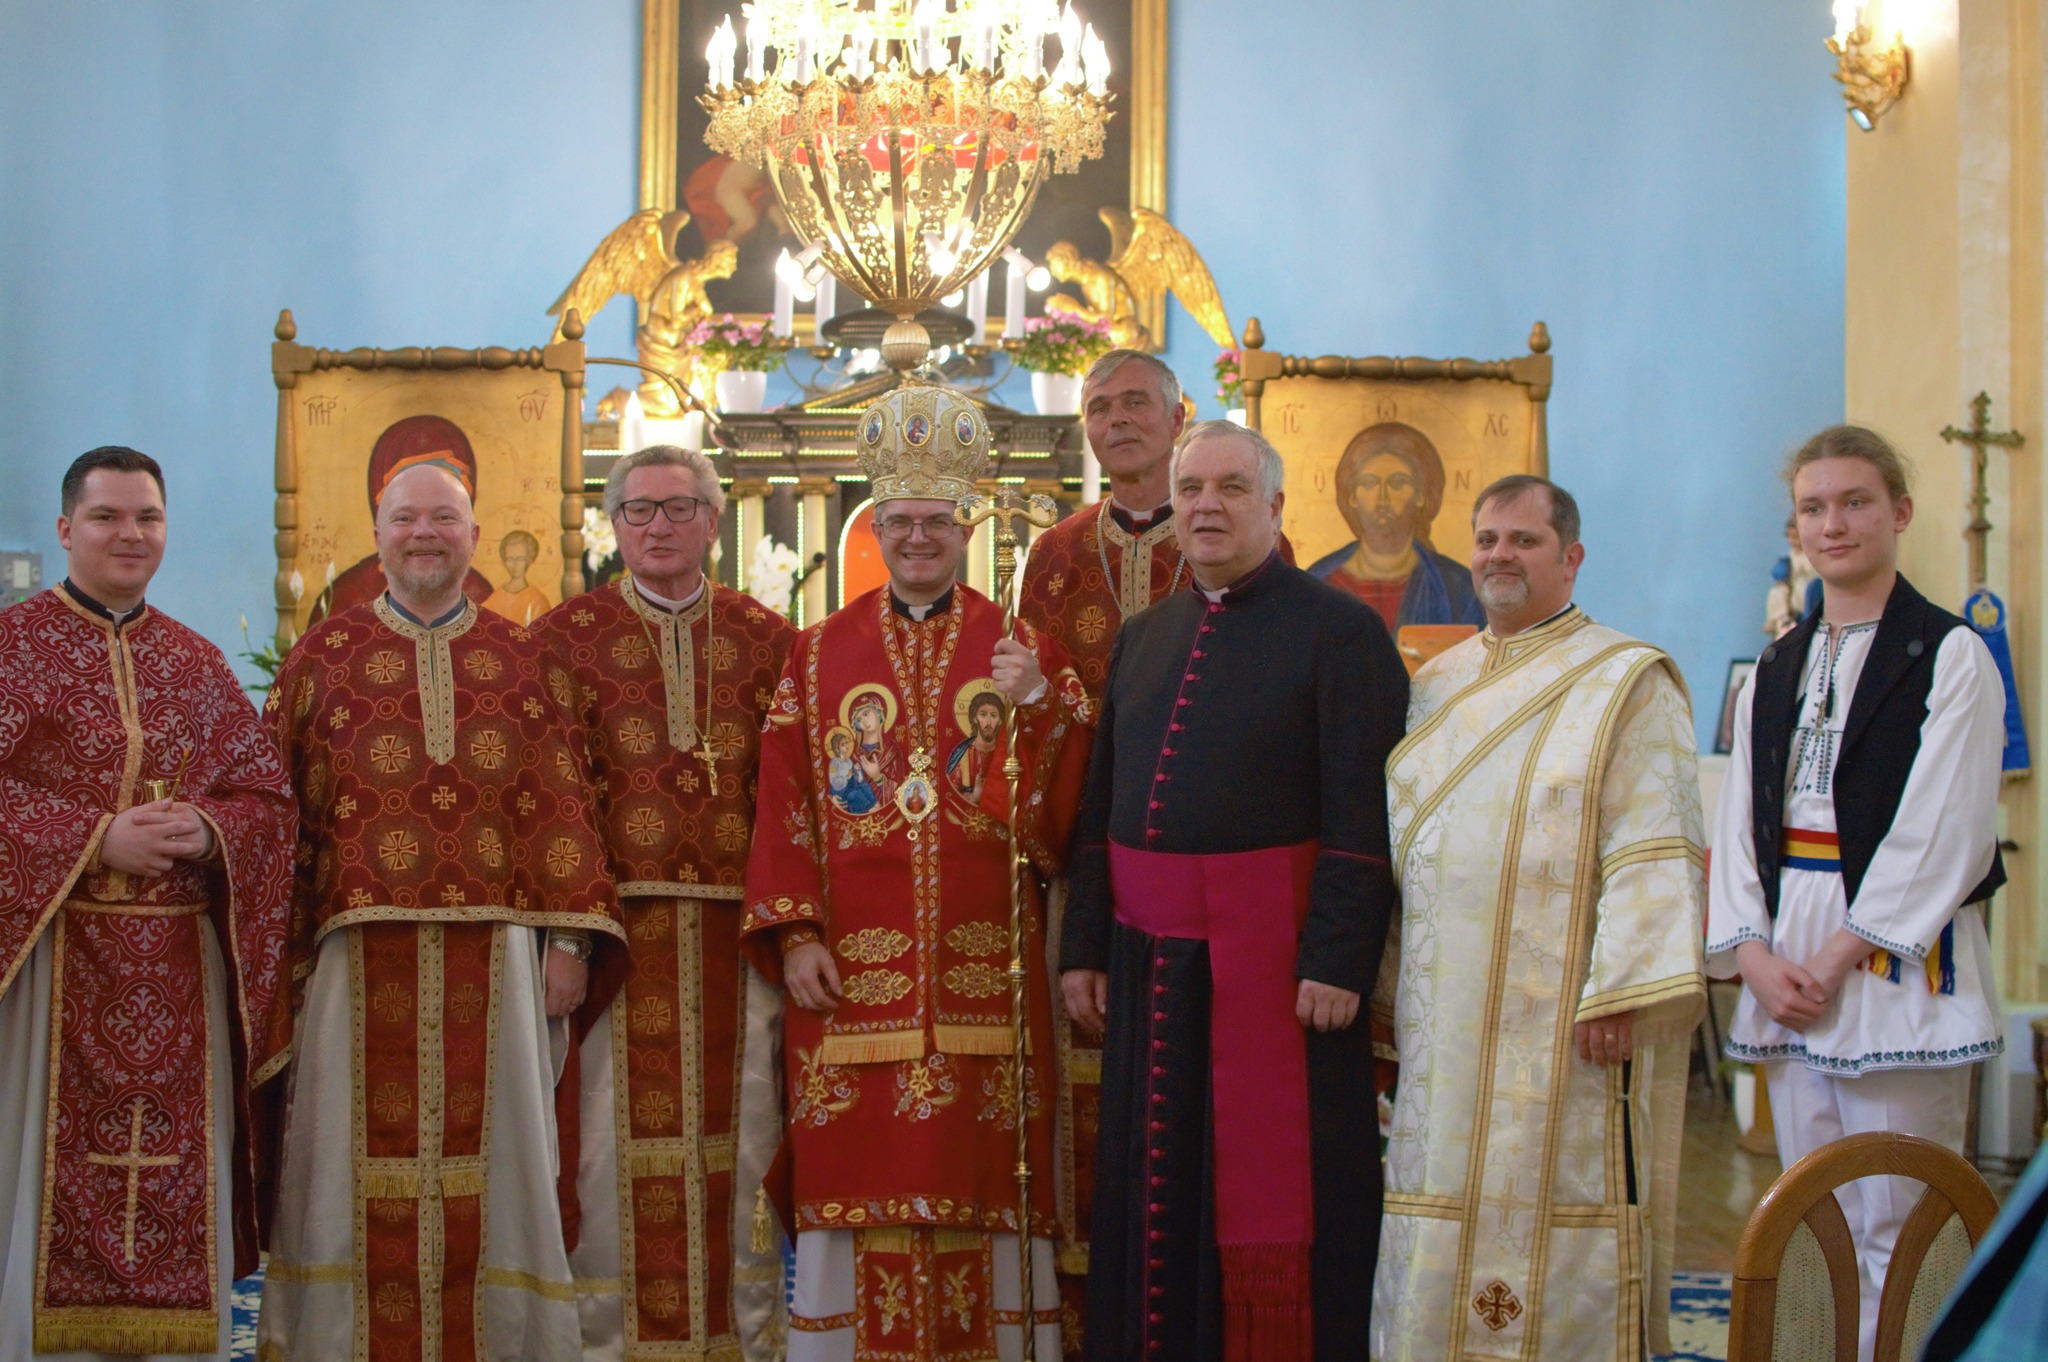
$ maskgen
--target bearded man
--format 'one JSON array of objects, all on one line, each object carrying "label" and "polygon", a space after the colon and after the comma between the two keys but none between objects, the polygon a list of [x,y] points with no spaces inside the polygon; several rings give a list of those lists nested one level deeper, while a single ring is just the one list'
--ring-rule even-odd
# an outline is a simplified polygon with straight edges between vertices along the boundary
[{"label": "bearded man", "polygon": [[583,1000],[592,948],[615,949],[622,936],[595,807],[569,714],[574,685],[524,628],[480,609],[462,590],[479,534],[466,487],[455,468],[432,460],[401,470],[383,490],[375,528],[387,592],[314,626],[290,652],[266,706],[302,809],[293,977],[306,979],[259,1344],[265,1357],[575,1357],[582,1346],[559,1205],[554,1086],[565,1038],[549,1032]]},{"label": "bearded man", "polygon": [[[1033,1236],[1030,1309],[1039,1359],[1059,1356],[1058,1295],[1052,1279],[1053,1200],[1048,1183],[1051,1036],[1035,884],[1028,886],[1025,1081],[1017,1083],[1009,968],[1013,841],[1040,875],[1059,870],[1087,755],[1091,718],[1085,694],[1058,646],[1022,622],[1006,637],[1000,607],[956,580],[969,537],[954,513],[986,465],[989,433],[978,407],[941,388],[910,382],[869,409],[857,426],[856,446],[878,502],[874,526],[891,579],[800,635],[767,720],[743,942],[757,968],[785,984],[789,1124],[777,1194],[797,1240],[789,1362],[1019,1356],[1025,1312],[1018,1237]],[[989,778],[970,799],[940,767],[961,734],[969,701],[992,688],[1013,711],[1021,779],[1013,804],[1007,780]],[[833,736],[853,731],[856,707],[871,716],[858,745],[891,752],[891,779],[869,784],[880,798],[855,802],[833,772]],[[1018,1122],[1025,1121],[1035,1177],[1029,1227],[1019,1223]]]},{"label": "bearded man", "polygon": [[779,992],[742,963],[739,948],[744,871],[753,822],[760,730],[796,631],[750,597],[711,582],[702,570],[726,501],[716,470],[702,454],[656,445],[620,458],[609,474],[603,498],[629,576],[568,601],[541,619],[534,632],[568,668],[629,943],[621,977],[599,975],[574,1021],[582,1108],[575,1190],[581,1218],[573,1251],[586,1358],[616,1360],[666,1352],[738,1353],[763,1362],[773,1353],[784,1317],[779,1257],[770,1243],[752,1250],[755,1198],[779,1134]]},{"label": "bearded man", "polygon": [[162,469],[135,449],[103,446],[79,457],[65,474],[57,529],[69,568],[63,584],[0,613],[0,1154],[0,1223],[12,1229],[0,1255],[0,1356],[182,1353],[229,1358],[231,1282],[256,1263],[252,1098],[266,1105],[290,1053],[284,970],[294,810],[278,754],[218,650],[144,601],[165,549],[167,522]]}]

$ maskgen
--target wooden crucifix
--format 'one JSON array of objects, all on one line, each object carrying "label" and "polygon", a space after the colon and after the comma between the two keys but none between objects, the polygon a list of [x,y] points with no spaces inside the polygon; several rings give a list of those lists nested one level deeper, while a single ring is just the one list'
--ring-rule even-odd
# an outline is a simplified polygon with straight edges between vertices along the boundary
[{"label": "wooden crucifix", "polygon": [[1971,401],[1972,425],[1966,430],[1947,425],[1940,433],[1944,441],[1969,445],[1973,452],[1972,517],[1966,529],[1969,548],[1970,584],[1973,591],[1985,587],[1988,581],[1988,535],[1992,526],[1988,519],[1987,452],[1990,445],[2016,449],[2024,444],[2024,438],[2017,430],[1991,431],[1989,419],[1991,400],[1986,392],[1981,392]]}]

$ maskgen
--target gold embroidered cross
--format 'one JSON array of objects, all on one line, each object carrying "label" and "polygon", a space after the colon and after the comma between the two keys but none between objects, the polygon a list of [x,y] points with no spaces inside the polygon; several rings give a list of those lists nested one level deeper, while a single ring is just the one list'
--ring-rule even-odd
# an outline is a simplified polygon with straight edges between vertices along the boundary
[{"label": "gold embroidered cross", "polygon": [[126,1210],[123,1242],[125,1261],[131,1265],[135,1262],[135,1229],[139,1199],[139,1176],[143,1167],[165,1167],[177,1165],[181,1160],[177,1155],[147,1156],[140,1154],[145,1100],[137,1096],[131,1104],[131,1138],[128,1150],[122,1155],[88,1154],[89,1163],[126,1168]]}]

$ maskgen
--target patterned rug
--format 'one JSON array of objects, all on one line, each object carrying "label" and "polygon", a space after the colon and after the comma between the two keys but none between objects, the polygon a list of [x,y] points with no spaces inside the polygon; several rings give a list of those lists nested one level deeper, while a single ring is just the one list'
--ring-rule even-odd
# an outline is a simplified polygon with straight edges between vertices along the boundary
[{"label": "patterned rug", "polygon": [[[1659,1362],[1726,1362],[1730,1305],[1731,1277],[1721,1273],[1674,1272],[1670,1331],[1674,1352],[1662,1356]],[[252,1362],[255,1351],[255,1321],[261,1293],[261,1271],[236,1283],[233,1299],[233,1357],[236,1362]]]}]

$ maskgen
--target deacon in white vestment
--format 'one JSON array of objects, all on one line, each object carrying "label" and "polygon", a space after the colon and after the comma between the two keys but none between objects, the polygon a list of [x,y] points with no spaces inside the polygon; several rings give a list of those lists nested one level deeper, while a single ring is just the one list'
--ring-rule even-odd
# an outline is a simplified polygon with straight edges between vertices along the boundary
[{"label": "deacon in white vestment", "polygon": [[1659,650],[1596,624],[1569,602],[1582,551],[1573,499],[1543,478],[1514,477],[1489,486],[1476,503],[1473,572],[1490,627],[1423,666],[1414,679],[1407,735],[1387,767],[1394,870],[1402,891],[1395,1026],[1402,1071],[1386,1168],[1385,1212],[1372,1312],[1372,1357],[1387,1362],[1506,1358],[1639,1359],[1663,1349],[1688,1037],[1705,1001],[1701,968],[1701,822],[1690,705],[1672,662]]},{"label": "deacon in white vestment", "polygon": [[[1711,975],[1746,979],[1725,1049],[1732,1058],[1765,1065],[1780,1155],[1787,1167],[1823,1144],[1868,1130],[1913,1133],[1961,1151],[1967,1111],[1969,1066],[2003,1050],[1983,904],[2004,879],[1995,844],[2005,692],[1990,653],[1963,621],[1931,605],[1895,571],[1896,537],[1911,517],[1898,458],[1867,431],[1842,426],[1820,434],[1794,460],[1798,531],[1824,582],[1824,607],[1770,647],[1738,699],[1731,761],[1717,814],[1707,951]],[[1860,1253],[1862,1357],[1871,1357],[1885,1265],[1920,1188],[1906,1179],[1870,1178],[1837,1193]]]}]

